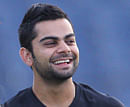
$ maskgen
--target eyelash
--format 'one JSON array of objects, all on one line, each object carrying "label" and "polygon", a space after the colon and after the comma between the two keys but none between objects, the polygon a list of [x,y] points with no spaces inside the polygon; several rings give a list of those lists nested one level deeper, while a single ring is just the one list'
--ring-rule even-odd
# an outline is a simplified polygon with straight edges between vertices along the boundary
[{"label": "eyelash", "polygon": [[76,42],[73,40],[67,40],[69,41],[65,41],[70,44],[72,44]]},{"label": "eyelash", "polygon": [[[48,47],[52,47],[57,45],[57,42],[55,41],[50,41],[49,43],[49,41],[43,44]],[[75,44],[75,40],[66,40],[66,42],[65,40],[66,44],[71,45]]]},{"label": "eyelash", "polygon": [[48,42],[43,45],[53,45],[57,43],[58,42],[52,41],[54,42]]}]

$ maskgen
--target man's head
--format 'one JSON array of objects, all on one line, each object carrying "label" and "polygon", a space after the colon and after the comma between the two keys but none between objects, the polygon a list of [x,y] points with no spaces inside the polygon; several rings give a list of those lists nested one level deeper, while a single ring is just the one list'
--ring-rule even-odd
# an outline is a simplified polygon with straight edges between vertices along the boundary
[{"label": "man's head", "polygon": [[20,27],[19,32],[21,45],[22,47],[20,51],[20,54],[24,62],[28,65],[32,67],[35,77],[38,73],[39,76],[45,80],[65,80],[71,77],[75,71],[78,65],[79,59],[79,51],[77,46],[73,29],[72,25],[66,14],[60,9],[57,7],[51,5],[43,4],[34,4],[29,10],[26,14]]},{"label": "man's head", "polygon": [[52,20],[61,19],[59,18],[64,18],[66,19],[71,23],[68,17],[67,18],[67,14],[64,13],[61,9],[57,7],[52,5],[46,4],[37,3],[37,4],[32,5],[32,6],[27,12],[24,17],[22,22],[19,28],[19,39],[21,47],[25,47],[27,49],[31,52],[33,53],[32,45],[32,41],[37,35],[37,31],[36,33],[34,28],[37,23],[43,21]]}]

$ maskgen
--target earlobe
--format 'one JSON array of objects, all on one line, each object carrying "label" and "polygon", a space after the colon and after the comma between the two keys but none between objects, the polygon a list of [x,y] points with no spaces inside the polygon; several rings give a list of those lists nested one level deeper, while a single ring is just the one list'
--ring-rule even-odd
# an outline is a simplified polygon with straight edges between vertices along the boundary
[{"label": "earlobe", "polygon": [[28,66],[32,66],[33,62],[31,51],[30,53],[26,48],[22,47],[22,49],[21,47],[19,52],[20,56],[24,63],[28,65]]}]

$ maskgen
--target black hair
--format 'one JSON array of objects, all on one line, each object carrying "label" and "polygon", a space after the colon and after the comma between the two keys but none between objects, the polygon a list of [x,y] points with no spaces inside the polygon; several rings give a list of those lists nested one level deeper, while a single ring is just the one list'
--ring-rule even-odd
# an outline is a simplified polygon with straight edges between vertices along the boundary
[{"label": "black hair", "polygon": [[19,39],[21,47],[25,47],[27,49],[33,54],[32,41],[37,35],[37,32],[34,31],[34,28],[37,23],[43,21],[51,20],[55,20],[60,18],[64,18],[68,20],[71,24],[71,22],[66,13],[64,13],[61,9],[56,6],[48,4],[36,3],[38,4],[33,4],[29,9],[25,15],[21,24],[18,31],[19,33]]}]

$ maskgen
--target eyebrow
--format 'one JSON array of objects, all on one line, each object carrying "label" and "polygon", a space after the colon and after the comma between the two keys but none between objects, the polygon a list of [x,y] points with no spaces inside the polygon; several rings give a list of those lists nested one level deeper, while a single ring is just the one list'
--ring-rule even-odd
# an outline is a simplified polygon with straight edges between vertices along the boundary
[{"label": "eyebrow", "polygon": [[51,36],[43,38],[39,41],[41,42],[49,39],[58,40],[58,38],[53,36]]},{"label": "eyebrow", "polygon": [[[42,38],[39,42],[42,42],[49,39],[55,40],[59,40],[59,38],[54,36],[50,36]],[[74,33],[69,33],[71,34],[65,35],[64,39],[71,38],[69,37],[75,36]]]},{"label": "eyebrow", "polygon": [[71,33],[67,35],[63,38],[65,39],[75,36],[74,33]]}]

